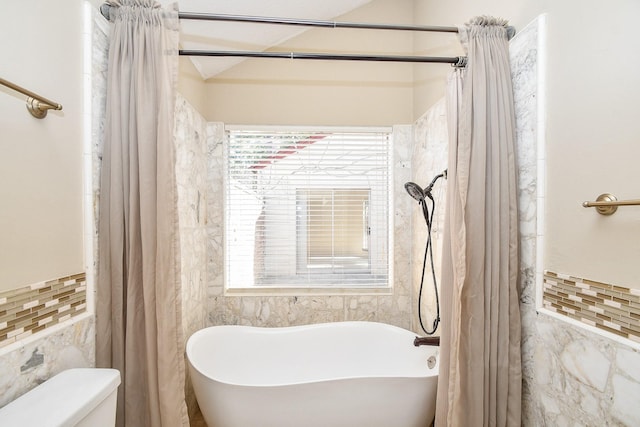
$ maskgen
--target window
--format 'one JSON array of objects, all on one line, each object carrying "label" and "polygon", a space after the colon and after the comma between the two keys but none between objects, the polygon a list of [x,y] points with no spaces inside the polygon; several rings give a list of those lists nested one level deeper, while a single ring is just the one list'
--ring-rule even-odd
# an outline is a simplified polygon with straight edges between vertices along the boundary
[{"label": "window", "polygon": [[369,188],[351,189],[329,188],[325,189],[299,189],[296,198],[298,204],[296,222],[298,273],[332,273],[349,271],[355,273],[371,270],[368,250],[369,231],[365,208],[368,203],[370,192]]},{"label": "window", "polygon": [[390,130],[386,129],[308,129],[243,128],[235,127],[227,130],[225,155],[226,171],[225,196],[225,275],[228,288],[368,288],[389,286]]}]

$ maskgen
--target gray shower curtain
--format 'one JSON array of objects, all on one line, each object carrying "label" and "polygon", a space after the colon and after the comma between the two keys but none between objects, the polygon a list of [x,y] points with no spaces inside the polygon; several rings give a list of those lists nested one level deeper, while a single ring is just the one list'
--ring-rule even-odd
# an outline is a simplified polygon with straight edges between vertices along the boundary
[{"label": "gray shower curtain", "polygon": [[184,395],[185,370],[183,353],[184,342],[181,323],[181,303],[177,214],[177,192],[175,179],[173,133],[178,40],[178,12],[162,10],[153,0],[113,0],[110,14],[113,24],[110,36],[105,134],[100,185],[97,294],[96,303],[96,366],[120,369],[122,380],[118,393],[117,425],[132,427],[173,427],[189,425]]},{"label": "gray shower curtain", "polygon": [[442,306],[441,355],[435,426],[521,426],[521,365],[520,340],[521,324],[517,284],[518,266],[517,196],[515,154],[515,121],[506,22],[488,17],[478,17],[460,29],[461,41],[467,52],[468,62],[466,69],[457,69],[450,78],[448,92],[449,149],[447,203],[442,271]]}]

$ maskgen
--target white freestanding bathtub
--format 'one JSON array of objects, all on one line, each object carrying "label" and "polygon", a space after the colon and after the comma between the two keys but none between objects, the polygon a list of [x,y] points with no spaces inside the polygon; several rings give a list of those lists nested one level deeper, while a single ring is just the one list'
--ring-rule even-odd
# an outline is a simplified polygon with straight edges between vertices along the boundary
[{"label": "white freestanding bathtub", "polygon": [[189,338],[186,349],[191,377],[200,408],[209,427],[418,427],[428,427],[434,417],[438,367],[437,359],[438,347],[413,346],[414,333],[394,326],[371,322],[340,322],[293,327],[263,328],[240,326],[218,326],[201,329]]}]

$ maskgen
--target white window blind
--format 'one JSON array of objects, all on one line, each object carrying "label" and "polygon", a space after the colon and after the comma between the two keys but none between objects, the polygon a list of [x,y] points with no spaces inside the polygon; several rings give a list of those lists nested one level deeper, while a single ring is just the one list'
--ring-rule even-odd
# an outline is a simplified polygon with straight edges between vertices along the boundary
[{"label": "white window blind", "polygon": [[227,130],[225,155],[226,171],[225,196],[225,275],[228,288],[279,287],[385,287],[389,285],[389,254],[390,158],[391,134],[389,129],[330,130],[299,128],[292,130],[231,128]]}]

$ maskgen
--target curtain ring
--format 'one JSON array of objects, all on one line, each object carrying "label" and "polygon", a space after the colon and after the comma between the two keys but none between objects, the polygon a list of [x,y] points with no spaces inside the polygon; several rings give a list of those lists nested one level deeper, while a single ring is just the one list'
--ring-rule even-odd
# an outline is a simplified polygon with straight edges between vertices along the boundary
[{"label": "curtain ring", "polygon": [[456,63],[452,63],[451,66],[455,68],[465,68],[467,64],[467,59],[469,59],[465,56],[459,56],[458,58],[457,56],[457,61]]}]

